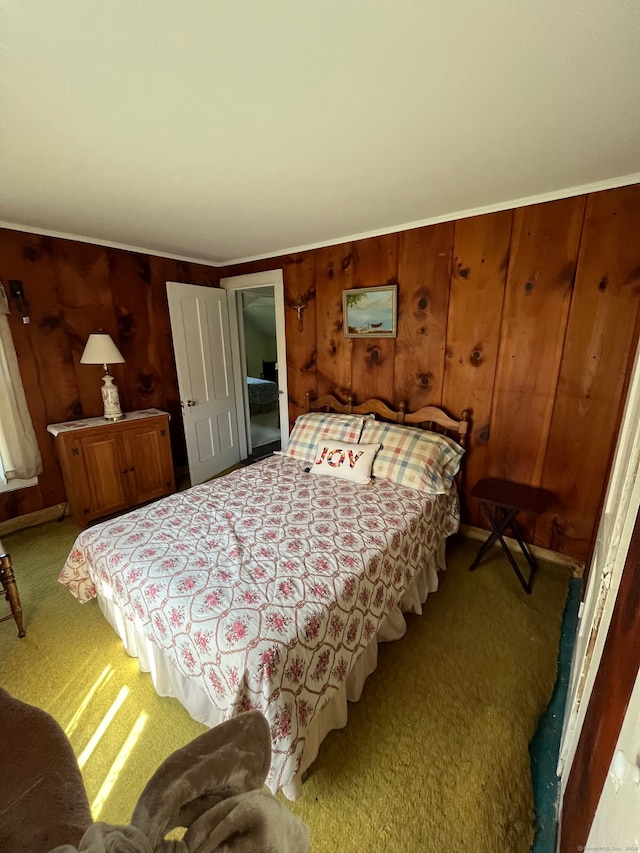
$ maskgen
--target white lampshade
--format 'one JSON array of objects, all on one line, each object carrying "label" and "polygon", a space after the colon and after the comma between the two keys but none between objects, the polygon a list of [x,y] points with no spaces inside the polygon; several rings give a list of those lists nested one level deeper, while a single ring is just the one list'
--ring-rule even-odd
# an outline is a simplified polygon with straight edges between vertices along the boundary
[{"label": "white lampshade", "polygon": [[116,363],[124,363],[125,360],[109,335],[101,332],[90,335],[88,339],[80,361],[84,364],[103,364],[105,371],[101,391],[104,408],[104,418],[109,421],[116,421],[125,417],[121,410],[120,406],[118,390],[114,383],[113,377],[110,375],[108,365]]},{"label": "white lampshade", "polygon": [[80,362],[84,364],[101,364],[105,365],[125,362],[125,360],[108,333],[94,333],[89,336],[85,348],[81,357]]}]

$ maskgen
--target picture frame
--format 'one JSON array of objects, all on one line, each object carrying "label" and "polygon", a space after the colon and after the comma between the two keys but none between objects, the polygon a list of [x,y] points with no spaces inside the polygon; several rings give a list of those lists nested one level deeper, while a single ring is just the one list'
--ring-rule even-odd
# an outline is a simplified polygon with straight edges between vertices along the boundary
[{"label": "picture frame", "polygon": [[397,334],[397,284],[365,288],[360,288],[343,291],[343,328],[345,337],[356,338],[394,338]]}]

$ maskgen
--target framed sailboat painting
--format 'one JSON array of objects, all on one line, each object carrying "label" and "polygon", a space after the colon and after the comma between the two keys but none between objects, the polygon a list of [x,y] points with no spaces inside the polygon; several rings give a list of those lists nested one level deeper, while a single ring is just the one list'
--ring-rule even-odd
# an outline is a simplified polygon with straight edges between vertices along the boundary
[{"label": "framed sailboat painting", "polygon": [[343,291],[343,324],[345,337],[368,338],[396,337],[397,331],[397,284],[368,288],[360,288]]}]

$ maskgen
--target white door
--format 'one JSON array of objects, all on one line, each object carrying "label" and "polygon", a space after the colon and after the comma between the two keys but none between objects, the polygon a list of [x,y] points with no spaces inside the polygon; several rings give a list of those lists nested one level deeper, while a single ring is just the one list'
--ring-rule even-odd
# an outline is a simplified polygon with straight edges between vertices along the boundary
[{"label": "white door", "polygon": [[218,474],[240,460],[237,420],[226,291],[216,288],[171,282],[167,282],[167,292],[191,483],[196,485]]},{"label": "white door", "polygon": [[288,395],[287,386],[284,284],[282,270],[278,269],[220,279],[220,286],[230,292],[231,332],[232,349],[234,360],[239,429],[241,434],[240,439],[243,446],[243,456],[251,450],[249,427],[249,405],[243,341],[242,322],[235,302],[233,298],[238,291],[258,289],[262,287],[273,288],[275,307],[278,390],[281,442],[282,447],[286,446],[289,434]]},{"label": "white door", "polygon": [[636,680],[620,733],[613,759],[602,792],[590,832],[585,850],[640,850],[640,768],[639,764],[640,746],[640,674]]},{"label": "white door", "polygon": [[631,537],[640,505],[640,479],[637,475],[640,465],[640,366],[637,352],[629,391],[600,522],[584,600],[581,606],[577,637],[574,649],[557,774],[561,776],[561,794],[565,790],[610,623]]}]

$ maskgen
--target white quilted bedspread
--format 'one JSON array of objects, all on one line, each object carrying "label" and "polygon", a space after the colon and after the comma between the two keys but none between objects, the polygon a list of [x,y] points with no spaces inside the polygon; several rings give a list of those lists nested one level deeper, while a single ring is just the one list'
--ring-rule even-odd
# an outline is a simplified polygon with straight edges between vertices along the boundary
[{"label": "white quilted bedspread", "polygon": [[58,579],[83,603],[95,596],[97,586],[164,654],[182,674],[194,679],[227,718],[247,709],[261,709],[271,727],[273,756],[269,784],[272,790],[290,781],[299,766],[307,725],[332,697],[354,663],[440,541],[458,528],[458,504],[455,496],[431,496],[383,480],[364,487],[339,479],[306,473],[304,463],[283,456],[276,456],[81,532]]}]

